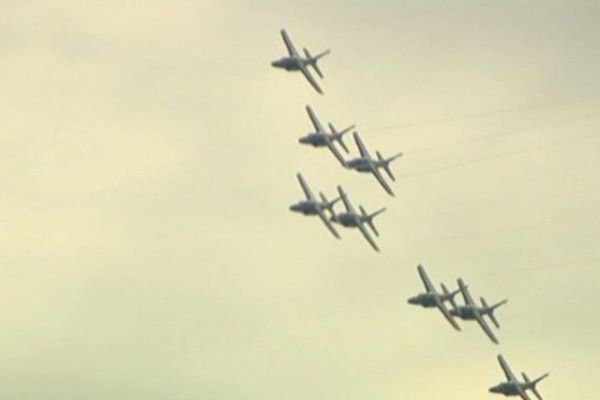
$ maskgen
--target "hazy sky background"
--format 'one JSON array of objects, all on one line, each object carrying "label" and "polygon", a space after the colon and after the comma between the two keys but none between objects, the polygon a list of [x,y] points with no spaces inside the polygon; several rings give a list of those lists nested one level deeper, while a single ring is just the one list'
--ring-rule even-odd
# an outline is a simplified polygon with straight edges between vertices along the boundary
[{"label": "hazy sky background", "polygon": [[[600,83],[600,4],[595,1],[290,1],[232,1],[0,1],[0,176],[0,232],[1,398],[11,400],[216,399],[494,399],[486,390],[504,378],[495,358],[502,351],[516,373],[552,373],[539,387],[546,399],[597,399],[600,351],[599,273]],[[388,197],[373,178],[342,170],[328,151],[299,145],[296,139],[312,128],[303,108],[310,103],[322,120],[341,127],[355,122],[367,146],[389,155],[403,150],[404,157],[394,162],[396,198]],[[508,297],[509,303],[498,310],[500,347],[492,344],[475,323],[462,323],[463,333],[454,332],[438,312],[407,305],[406,298],[423,290],[414,266],[423,262],[433,280],[453,286],[462,275],[476,298],[482,295],[491,303]],[[372,251],[357,231],[341,230],[344,239],[336,242],[318,220],[290,213],[287,206],[303,197],[294,175],[300,170],[314,190],[333,196],[336,184],[343,184],[354,203],[372,210],[384,206],[389,209],[377,219],[381,255]],[[272,69],[270,62],[286,53],[278,29],[286,27],[297,47],[333,51],[322,61],[324,97],[315,93],[299,74]]]}]

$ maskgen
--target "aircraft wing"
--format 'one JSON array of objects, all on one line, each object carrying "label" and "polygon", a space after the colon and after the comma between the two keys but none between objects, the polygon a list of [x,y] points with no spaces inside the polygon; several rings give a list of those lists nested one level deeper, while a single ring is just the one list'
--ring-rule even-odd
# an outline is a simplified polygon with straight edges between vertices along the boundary
[{"label": "aircraft wing", "polygon": [[327,146],[332,153],[336,158],[342,165],[342,166],[346,166],[346,161],[342,155],[329,138],[326,139]]},{"label": "aircraft wing", "polygon": [[503,371],[505,375],[507,380],[510,382],[517,382],[517,380],[507,363],[501,354],[497,357]]},{"label": "aircraft wing", "polygon": [[303,177],[300,173],[297,173],[297,178],[304,192],[307,199],[308,200],[314,200],[315,198],[312,192],[306,183]]},{"label": "aircraft wing", "polygon": [[457,282],[460,290],[463,296],[464,301],[466,305],[476,306],[471,296],[467,287],[464,283],[461,278],[458,278]]},{"label": "aircraft wing", "polygon": [[518,391],[519,389],[519,394],[522,399],[523,400],[530,400],[529,396],[526,393],[519,385]]},{"label": "aircraft wing", "polygon": [[321,89],[316,81],[306,66],[306,65],[301,64],[300,69],[300,70],[305,77],[308,81],[318,93],[323,94],[322,90]]},{"label": "aircraft wing", "polygon": [[457,330],[461,330],[460,326],[458,325],[456,321],[449,313],[443,302],[436,295],[436,304],[438,308],[451,325]]},{"label": "aircraft wing", "polygon": [[417,269],[420,277],[428,293],[429,292],[435,292],[435,289],[429,278],[426,273],[425,269],[421,266],[423,265],[418,265]]},{"label": "aircraft wing", "polygon": [[324,129],[313,110],[312,109],[309,105],[306,105],[306,110],[315,130],[315,132],[320,133],[327,133]]},{"label": "aircraft wing", "polygon": [[371,246],[375,250],[379,252],[380,251],[378,247],[370,235],[367,230],[364,226],[362,222],[359,222],[358,225],[357,225],[360,231]]},{"label": "aircraft wing", "polygon": [[373,166],[372,172],[373,174],[380,184],[389,195],[394,196],[394,192],[385,180],[377,167]]},{"label": "aircraft wing", "polygon": [[285,29],[281,29],[281,35],[287,49],[290,56],[298,56],[298,53],[295,48]]},{"label": "aircraft wing", "polygon": [[341,198],[343,202],[347,212],[356,214],[356,213],[346,194],[343,189],[339,184],[338,186],[338,191]]},{"label": "aircraft wing", "polygon": [[495,344],[499,344],[499,343],[496,337],[485,320],[484,320],[482,316],[479,312],[475,312],[476,318],[477,321],[483,330],[486,334]]},{"label": "aircraft wing", "polygon": [[371,159],[371,157],[368,152],[365,146],[357,132],[353,132],[353,136],[356,144],[361,156],[367,158]]},{"label": "aircraft wing", "polygon": [[339,239],[341,237],[340,236],[332,224],[330,220],[327,219],[327,217],[323,211],[323,209],[319,208],[318,213],[319,216],[323,222],[329,230],[335,237]]}]

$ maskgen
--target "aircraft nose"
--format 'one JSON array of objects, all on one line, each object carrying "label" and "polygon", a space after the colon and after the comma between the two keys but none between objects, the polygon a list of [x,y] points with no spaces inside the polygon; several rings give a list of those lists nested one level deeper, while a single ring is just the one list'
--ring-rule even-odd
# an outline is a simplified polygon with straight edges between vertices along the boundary
[{"label": "aircraft nose", "polygon": [[489,392],[494,393],[498,393],[499,391],[497,386],[494,386],[489,388]]},{"label": "aircraft nose", "polygon": [[409,298],[407,301],[409,304],[416,304],[416,298],[414,297]]}]

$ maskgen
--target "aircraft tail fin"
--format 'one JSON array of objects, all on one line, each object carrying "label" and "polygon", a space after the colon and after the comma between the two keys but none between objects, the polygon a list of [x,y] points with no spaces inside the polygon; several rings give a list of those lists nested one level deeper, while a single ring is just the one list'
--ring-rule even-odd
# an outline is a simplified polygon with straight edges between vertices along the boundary
[{"label": "aircraft tail fin", "polygon": [[333,136],[333,140],[334,140],[338,141],[340,145],[344,150],[346,153],[350,153],[346,145],[343,140],[343,135],[344,135],[350,131],[355,128],[355,125],[352,125],[339,132],[336,129],[333,125],[334,124],[328,123],[329,127]]},{"label": "aircraft tail fin", "polygon": [[390,168],[390,163],[400,156],[402,156],[402,153],[399,153],[393,156],[386,159],[383,157],[379,151],[376,151],[376,154],[384,169],[392,181],[395,181],[395,178]]},{"label": "aircraft tail fin", "polygon": [[481,297],[481,301],[482,305],[484,308],[489,310],[488,314],[491,320],[497,328],[500,328],[500,325],[495,315],[494,314],[495,309],[508,302],[506,301],[508,300],[504,300],[490,307],[487,303],[483,297]]},{"label": "aircraft tail fin", "polygon": [[304,53],[310,64],[315,70],[321,79],[322,78],[324,77],[322,72],[318,66],[317,61],[321,58],[330,53],[330,50],[327,50],[321,53],[320,53],[313,57],[306,47],[305,49],[304,47]]}]

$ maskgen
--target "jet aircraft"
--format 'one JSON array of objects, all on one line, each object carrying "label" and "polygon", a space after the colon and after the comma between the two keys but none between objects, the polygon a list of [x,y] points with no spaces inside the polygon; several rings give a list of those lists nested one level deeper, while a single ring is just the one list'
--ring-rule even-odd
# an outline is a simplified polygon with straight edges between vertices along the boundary
[{"label": "jet aircraft", "polygon": [[336,223],[340,224],[345,227],[355,227],[359,229],[362,234],[375,251],[380,251],[375,242],[370,235],[368,230],[366,229],[365,224],[369,226],[375,235],[380,236],[373,222],[374,217],[383,212],[386,208],[382,208],[369,215],[362,206],[359,206],[360,213],[357,213],[350,202],[342,187],[338,185],[338,192],[346,209],[345,212],[332,215],[331,220]]},{"label": "jet aircraft", "polygon": [[486,334],[493,342],[497,344],[499,343],[496,337],[483,317],[487,314],[498,329],[500,326],[494,314],[494,310],[508,301],[504,300],[492,306],[488,306],[488,305],[483,297],[481,299],[482,307],[477,306],[473,300],[466,285],[460,277],[457,281],[459,288],[463,296],[465,304],[454,308],[450,312],[451,315],[465,320],[476,320]]},{"label": "jet aircraft", "polygon": [[461,330],[461,328],[450,314],[444,303],[445,301],[449,301],[455,308],[454,298],[457,293],[460,293],[460,288],[450,293],[444,284],[441,284],[442,289],[442,293],[439,294],[427,275],[425,270],[422,265],[418,265],[417,269],[426,291],[408,299],[408,304],[418,305],[427,308],[437,307],[450,324],[457,330]]},{"label": "jet aircraft", "polygon": [[376,151],[377,159],[373,159],[370,155],[357,132],[353,132],[353,136],[360,154],[360,156],[345,162],[346,168],[353,169],[359,172],[367,172],[372,173],[388,194],[395,196],[391,188],[385,180],[380,172],[380,168],[384,169],[392,181],[396,180],[389,166],[391,162],[402,155],[402,152],[388,158],[384,158],[379,151]]},{"label": "jet aircraft", "polygon": [[488,392],[502,394],[505,396],[520,396],[522,400],[531,400],[526,392],[526,390],[531,390],[537,398],[539,400],[543,400],[539,392],[537,391],[536,386],[542,379],[546,378],[549,374],[547,373],[532,381],[528,377],[523,371],[522,375],[525,382],[519,382],[516,378],[502,355],[498,355],[497,357],[501,367],[506,377],[507,381],[499,384],[490,388]]},{"label": "jet aircraft", "polygon": [[272,66],[278,68],[282,68],[288,71],[301,71],[302,73],[308,81],[319,94],[324,94],[316,81],[309,71],[308,66],[312,66],[318,75],[323,79],[323,75],[317,64],[318,60],[331,52],[327,50],[313,57],[306,48],[303,49],[305,57],[302,57],[297,51],[284,28],[281,31],[281,35],[287,49],[288,55],[271,63]]},{"label": "jet aircraft", "polygon": [[316,199],[311,190],[300,173],[297,173],[297,178],[307,199],[294,204],[289,207],[290,211],[302,213],[304,215],[318,215],[329,230],[338,240],[340,236],[331,222],[325,214],[325,210],[328,210],[333,216],[333,205],[341,199],[339,197],[331,201],[328,200],[323,193],[319,193],[321,198],[320,201]]},{"label": "jet aircraft", "polygon": [[299,139],[299,142],[303,144],[308,144],[317,147],[328,147],[339,162],[343,165],[345,165],[345,161],[333,142],[338,142],[343,149],[348,153],[348,149],[343,141],[343,135],[344,135],[356,126],[352,125],[338,133],[334,126],[330,122],[329,126],[331,133],[326,132],[316,115],[310,106],[306,105],[306,110],[311,121],[315,131],[307,134]]}]

